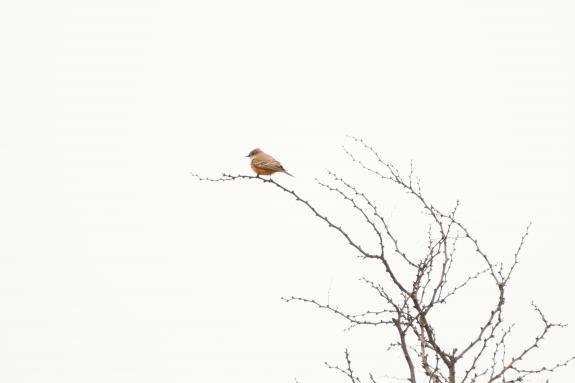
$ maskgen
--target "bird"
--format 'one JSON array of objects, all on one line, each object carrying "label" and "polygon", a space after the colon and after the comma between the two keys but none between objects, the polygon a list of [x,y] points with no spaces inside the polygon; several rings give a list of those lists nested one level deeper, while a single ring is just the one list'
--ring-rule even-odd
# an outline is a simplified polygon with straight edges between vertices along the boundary
[{"label": "bird", "polygon": [[292,177],[295,177],[285,170],[281,163],[276,160],[271,156],[261,150],[261,149],[257,148],[251,151],[246,157],[248,157],[252,160],[250,164],[252,169],[257,175],[258,178],[261,175],[271,175],[277,172],[282,172]]}]

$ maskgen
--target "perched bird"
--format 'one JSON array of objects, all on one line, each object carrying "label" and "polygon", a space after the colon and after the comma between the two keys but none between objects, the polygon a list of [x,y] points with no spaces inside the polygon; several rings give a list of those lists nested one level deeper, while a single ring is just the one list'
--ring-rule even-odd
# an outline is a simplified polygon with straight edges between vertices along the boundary
[{"label": "perched bird", "polygon": [[295,177],[286,171],[280,163],[271,156],[267,154],[260,149],[256,148],[249,153],[246,157],[249,157],[251,160],[251,167],[258,176],[263,175],[271,175],[277,172],[282,172],[290,176]]}]

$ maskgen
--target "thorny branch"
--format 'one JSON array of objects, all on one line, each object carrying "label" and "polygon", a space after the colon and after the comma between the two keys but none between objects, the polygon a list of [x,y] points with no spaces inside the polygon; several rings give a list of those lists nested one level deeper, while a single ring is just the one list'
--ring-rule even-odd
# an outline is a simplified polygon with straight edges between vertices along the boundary
[{"label": "thorny branch", "polygon": [[[446,214],[429,202],[423,194],[419,178],[415,177],[412,163],[406,177],[392,164],[383,160],[375,150],[360,139],[351,136],[352,143],[373,157],[375,164],[369,164],[354,151],[343,148],[349,159],[361,169],[387,183],[397,186],[419,204],[430,219],[427,242],[427,251],[423,254],[408,254],[402,246],[399,238],[373,200],[357,187],[332,171],[328,171],[331,183],[315,179],[321,187],[339,196],[363,218],[378,242],[377,252],[370,251],[350,235],[346,229],[321,212],[297,192],[284,186],[273,179],[256,176],[223,174],[215,179],[193,174],[199,181],[226,182],[240,180],[256,181],[272,185],[289,194],[340,235],[356,251],[361,259],[378,261],[395,290],[384,289],[382,284],[363,278],[368,287],[376,291],[385,307],[352,314],[337,306],[312,299],[297,297],[284,298],[287,302],[296,301],[305,303],[330,312],[347,321],[349,329],[359,326],[389,326],[395,329],[397,340],[388,349],[399,349],[406,366],[406,377],[398,379],[410,382],[455,383],[457,375],[461,383],[522,382],[528,376],[552,372],[570,363],[575,356],[553,365],[530,368],[523,365],[526,356],[539,348],[541,342],[553,328],[560,328],[566,325],[549,322],[537,305],[532,304],[543,325],[541,332],[528,344],[511,357],[507,344],[513,325],[505,326],[503,313],[508,285],[518,263],[530,229],[528,225],[513,256],[511,265],[505,268],[502,263],[497,263],[481,248],[478,240],[457,217],[459,202]],[[473,282],[488,277],[495,293],[492,306],[474,335],[460,346],[449,351],[443,339],[437,335],[430,315],[435,307],[446,304],[450,298],[460,293]],[[458,283],[453,283],[452,268],[458,253],[458,245],[467,241],[485,266],[477,271],[468,271],[467,277]],[[352,383],[361,383],[360,378],[352,368],[350,353],[345,349],[345,368],[325,363],[330,368],[342,373]],[[413,273],[411,281],[399,273],[394,264],[399,260]],[[376,383],[374,376],[370,372],[368,382]],[[462,318],[465,313],[455,313]],[[386,251],[389,244],[392,252]]]}]

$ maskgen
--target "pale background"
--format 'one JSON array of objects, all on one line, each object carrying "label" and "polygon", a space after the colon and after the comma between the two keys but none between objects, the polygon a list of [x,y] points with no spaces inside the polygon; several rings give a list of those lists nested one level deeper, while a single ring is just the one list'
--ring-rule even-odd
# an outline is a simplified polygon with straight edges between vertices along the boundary
[{"label": "pale background", "polygon": [[[383,352],[394,333],[374,330],[343,332],[344,322],[309,307],[281,302],[280,296],[299,295],[362,303],[366,292],[355,284],[364,267],[343,240],[289,196],[261,183],[202,184],[191,178],[189,171],[216,176],[223,171],[250,174],[245,154],[258,145],[278,158],[297,178],[278,175],[276,179],[317,202],[326,202],[312,181],[328,167],[343,172],[354,172],[339,149],[348,133],[365,138],[387,159],[405,167],[412,158],[430,199],[448,209],[458,197],[462,202],[462,218],[496,259],[510,255],[529,220],[534,227],[509,295],[508,317],[524,325],[518,334],[535,334],[538,324],[527,306],[533,298],[550,317],[572,325],[545,343],[539,360],[559,360],[574,354],[575,325],[573,261],[575,81],[575,6],[569,1],[418,2],[397,6],[392,2],[294,1],[113,1],[2,1],[0,13],[0,382],[292,382],[296,377],[303,383],[344,381],[321,363],[342,361],[343,349],[350,346],[359,372],[373,371],[382,383],[403,371],[400,357]],[[383,200],[385,211],[403,223],[403,201],[380,192],[378,182],[365,175],[362,186]],[[479,296],[452,309],[456,316],[445,336],[455,338]],[[557,373],[551,382],[572,382],[573,365]],[[352,222],[337,205],[324,206],[342,222]],[[530,340],[518,335],[517,344]]]}]

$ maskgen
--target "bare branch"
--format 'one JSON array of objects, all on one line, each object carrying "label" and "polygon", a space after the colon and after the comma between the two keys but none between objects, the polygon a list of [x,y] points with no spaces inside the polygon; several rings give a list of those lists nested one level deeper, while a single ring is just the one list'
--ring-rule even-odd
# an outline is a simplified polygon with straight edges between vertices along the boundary
[{"label": "bare branch", "polygon": [[336,365],[330,365],[329,363],[325,362],[325,364],[328,368],[336,370],[342,373],[349,378],[349,380],[353,383],[361,383],[361,381],[355,374],[352,368],[350,356],[348,349],[345,349],[346,368],[342,368]]},{"label": "bare branch", "polygon": [[327,310],[347,320],[350,324],[349,329],[359,325],[369,325],[376,326],[384,324],[391,324],[393,323],[391,319],[386,320],[382,319],[376,319],[370,320],[364,318],[376,317],[383,314],[391,314],[396,312],[393,310],[386,309],[375,311],[368,310],[358,314],[349,314],[344,312],[337,307],[327,304],[322,304],[316,301],[316,300],[298,297],[290,297],[288,298],[281,298],[287,302],[297,301],[312,304],[318,308]]},{"label": "bare branch", "polygon": [[546,336],[551,329],[555,327],[565,327],[565,324],[549,322],[539,307],[532,302],[532,307],[538,314],[544,326],[539,335],[537,335],[532,343],[521,351],[517,356],[513,357],[508,362],[504,361],[504,366],[498,373],[492,374],[488,382],[494,382],[501,377],[508,371],[515,371],[519,375],[512,380],[506,380],[512,382],[520,381],[525,377],[529,375],[544,372],[551,372],[558,368],[566,366],[569,363],[575,358],[574,356],[562,362],[550,367],[541,367],[537,369],[530,370],[521,368],[517,366],[524,358],[528,354],[535,349],[539,348],[539,344]]}]

